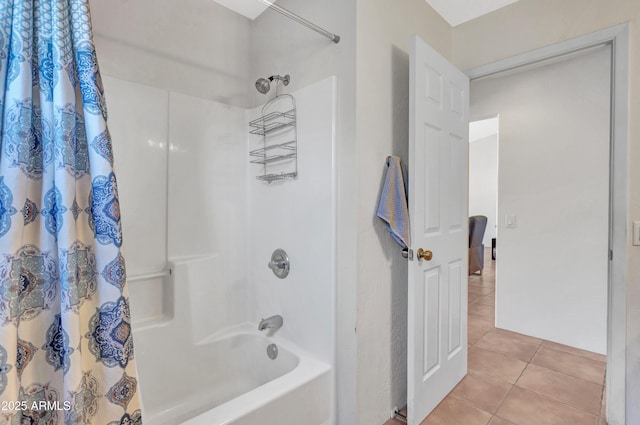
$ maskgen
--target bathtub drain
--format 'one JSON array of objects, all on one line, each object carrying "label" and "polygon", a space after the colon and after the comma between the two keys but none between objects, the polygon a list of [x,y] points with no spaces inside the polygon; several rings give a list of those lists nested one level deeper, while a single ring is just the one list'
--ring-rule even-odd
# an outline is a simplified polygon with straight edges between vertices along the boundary
[{"label": "bathtub drain", "polygon": [[277,358],[278,354],[278,348],[276,344],[270,344],[267,348],[267,354],[270,359],[274,360]]}]

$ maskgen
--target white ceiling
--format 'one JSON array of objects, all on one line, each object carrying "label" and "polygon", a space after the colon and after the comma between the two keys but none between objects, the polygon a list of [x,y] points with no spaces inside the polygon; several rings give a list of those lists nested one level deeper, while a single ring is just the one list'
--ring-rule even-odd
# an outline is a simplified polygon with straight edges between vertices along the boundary
[{"label": "white ceiling", "polygon": [[[455,26],[496,10],[519,0],[426,0],[450,25]],[[226,7],[251,19],[255,19],[268,8],[268,4],[275,3],[276,0],[214,0],[218,3]]]},{"label": "white ceiling", "polygon": [[470,143],[480,140],[493,135],[498,134],[498,126],[499,124],[497,116],[493,118],[475,121],[469,123],[470,127],[469,132],[469,139]]},{"label": "white ceiling", "polygon": [[425,0],[453,27],[506,6],[519,0]]},{"label": "white ceiling", "polygon": [[260,14],[266,10],[271,3],[275,3],[275,0],[214,0],[218,3],[232,10],[253,20],[257,18]]}]

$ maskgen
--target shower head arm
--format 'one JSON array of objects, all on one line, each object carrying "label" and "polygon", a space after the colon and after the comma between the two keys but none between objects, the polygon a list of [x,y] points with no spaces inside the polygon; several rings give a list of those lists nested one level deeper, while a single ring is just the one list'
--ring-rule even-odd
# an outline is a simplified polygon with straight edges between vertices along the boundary
[{"label": "shower head arm", "polygon": [[290,82],[290,75],[288,74],[287,73],[284,77],[279,75],[273,75],[269,77],[269,80],[272,81],[276,80],[277,81],[281,81],[286,87]]}]

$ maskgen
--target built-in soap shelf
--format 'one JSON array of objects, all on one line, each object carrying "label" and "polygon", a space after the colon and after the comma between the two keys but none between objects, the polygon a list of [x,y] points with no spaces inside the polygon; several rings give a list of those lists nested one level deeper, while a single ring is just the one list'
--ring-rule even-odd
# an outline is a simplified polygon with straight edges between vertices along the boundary
[{"label": "built-in soap shelf", "polygon": [[250,134],[262,136],[263,142],[263,147],[249,151],[250,163],[263,166],[263,173],[255,178],[270,183],[276,181],[297,177],[297,115],[295,100],[293,96],[286,94],[277,96],[265,104],[260,117],[249,122]]}]

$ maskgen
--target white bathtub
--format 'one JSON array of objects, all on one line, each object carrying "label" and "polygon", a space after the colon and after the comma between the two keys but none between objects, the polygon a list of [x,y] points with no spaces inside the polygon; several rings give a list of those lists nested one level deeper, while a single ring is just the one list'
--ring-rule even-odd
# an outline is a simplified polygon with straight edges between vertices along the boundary
[{"label": "white bathtub", "polygon": [[[171,356],[155,365],[154,371],[141,370],[141,380],[144,420],[147,425],[324,425],[330,423],[331,369],[329,365],[300,353],[288,342],[276,337],[270,337],[253,330],[248,325],[211,342],[189,347],[188,357],[176,362]],[[271,360],[265,351],[270,343],[275,343],[279,350],[278,358]]]},{"label": "white bathtub", "polygon": [[[138,371],[144,425],[333,425],[333,372],[330,364],[310,354],[279,335],[289,324],[286,316],[284,327],[271,336],[257,330],[257,323],[238,323],[234,313],[237,308],[233,303],[213,305],[211,300],[233,298],[233,294],[226,292],[225,285],[213,285],[210,278],[221,268],[217,257],[203,257],[171,263],[173,274],[157,281],[135,282],[130,285],[136,362]],[[151,309],[146,308],[151,294],[164,294],[165,314],[142,320],[135,315]],[[279,355],[275,360],[269,359],[266,350],[270,343],[278,345]]]}]

